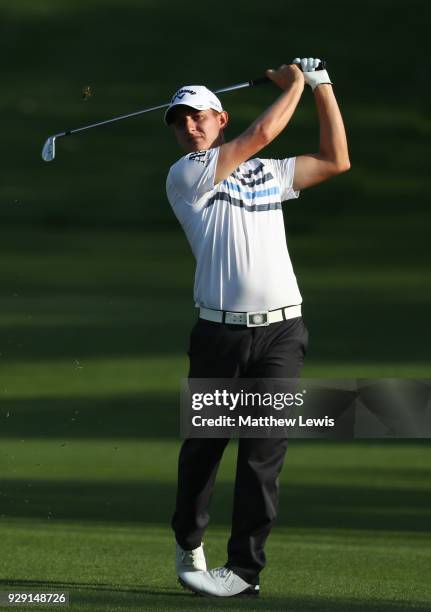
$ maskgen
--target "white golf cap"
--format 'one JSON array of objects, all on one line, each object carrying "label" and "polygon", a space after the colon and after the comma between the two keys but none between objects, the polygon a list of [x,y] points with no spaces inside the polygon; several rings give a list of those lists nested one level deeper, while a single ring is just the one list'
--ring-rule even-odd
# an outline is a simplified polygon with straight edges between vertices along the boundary
[{"label": "white golf cap", "polygon": [[213,109],[219,112],[223,111],[222,105],[218,97],[206,87],[201,85],[185,85],[178,90],[173,96],[169,106],[166,111],[164,117],[165,124],[169,125],[170,121],[169,114],[172,108],[179,105],[183,105],[191,107],[197,110],[202,110]]}]

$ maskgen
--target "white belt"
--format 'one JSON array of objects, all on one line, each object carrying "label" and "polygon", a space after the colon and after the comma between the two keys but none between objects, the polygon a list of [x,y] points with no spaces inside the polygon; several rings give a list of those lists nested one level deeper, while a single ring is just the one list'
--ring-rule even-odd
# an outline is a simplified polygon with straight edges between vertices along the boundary
[{"label": "white belt", "polygon": [[301,315],[301,305],[282,307],[276,310],[270,311],[236,312],[217,310],[201,307],[199,313],[200,318],[219,323],[245,325],[249,327],[267,326],[273,323],[302,316]]}]

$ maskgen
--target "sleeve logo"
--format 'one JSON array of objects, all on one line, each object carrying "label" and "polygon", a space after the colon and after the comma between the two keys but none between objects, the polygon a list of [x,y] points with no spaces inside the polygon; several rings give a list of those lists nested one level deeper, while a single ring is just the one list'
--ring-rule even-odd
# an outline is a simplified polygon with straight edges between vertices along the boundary
[{"label": "sleeve logo", "polygon": [[205,150],[203,151],[197,151],[190,154],[188,160],[193,161],[204,164],[206,163],[207,151]]}]

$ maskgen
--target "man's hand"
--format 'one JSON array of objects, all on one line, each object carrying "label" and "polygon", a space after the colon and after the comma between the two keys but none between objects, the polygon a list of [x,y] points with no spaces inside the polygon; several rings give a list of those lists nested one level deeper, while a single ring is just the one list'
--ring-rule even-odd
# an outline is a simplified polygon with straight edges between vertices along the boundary
[{"label": "man's hand", "polygon": [[226,178],[243,162],[253,156],[276,138],[281,131],[287,126],[301,98],[304,88],[304,77],[298,66],[284,65],[276,70],[268,70],[267,74],[283,91],[276,101],[249,126],[241,135],[227,143],[222,144],[220,148],[214,182],[215,185]]},{"label": "man's hand", "polygon": [[293,60],[293,64],[300,65],[302,70],[305,81],[312,89],[314,91],[317,86],[323,84],[332,84],[328,74],[326,70],[316,70],[320,63],[320,59],[316,58],[296,58]]},{"label": "man's hand", "polygon": [[304,86],[304,77],[303,73],[300,68],[295,65],[291,64],[289,65],[283,64],[277,70],[271,69],[266,70],[266,76],[279,86],[282,90],[286,90],[290,88],[293,83],[302,83],[302,86]]}]

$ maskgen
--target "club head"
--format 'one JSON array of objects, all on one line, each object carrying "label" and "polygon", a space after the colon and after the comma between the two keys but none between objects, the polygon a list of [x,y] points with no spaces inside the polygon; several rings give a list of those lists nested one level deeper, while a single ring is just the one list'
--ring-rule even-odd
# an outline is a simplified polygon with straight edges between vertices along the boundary
[{"label": "club head", "polygon": [[42,152],[42,159],[45,161],[52,161],[55,157],[55,136],[50,136],[46,141],[43,147]]}]

